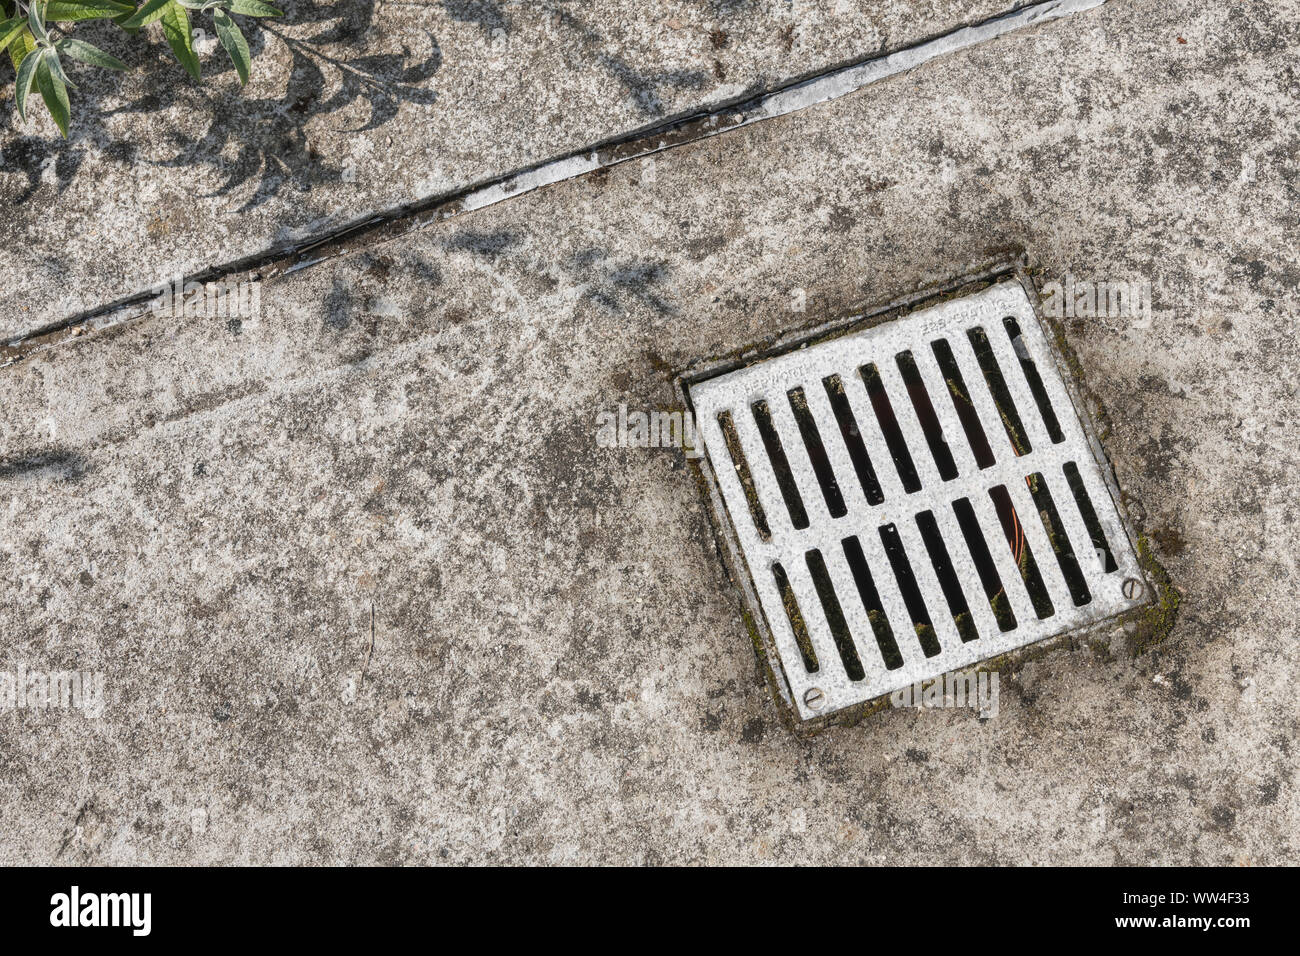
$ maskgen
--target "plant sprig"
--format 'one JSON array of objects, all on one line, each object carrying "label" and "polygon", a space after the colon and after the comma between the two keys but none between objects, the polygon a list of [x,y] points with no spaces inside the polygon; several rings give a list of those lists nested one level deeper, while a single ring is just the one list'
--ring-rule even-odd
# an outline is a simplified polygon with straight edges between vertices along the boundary
[{"label": "plant sprig", "polygon": [[231,14],[254,17],[278,17],[283,12],[261,0],[144,0],[139,6],[119,0],[0,0],[0,52],[8,51],[15,73],[16,106],[20,117],[26,123],[28,100],[33,89],[37,90],[63,136],[67,138],[70,119],[69,87],[76,88],[63,68],[63,56],[104,69],[122,72],[128,68],[120,59],[70,34],[58,25],[93,20],[111,20],[130,35],[160,20],[163,34],[178,61],[195,80],[201,80],[200,61],[194,49],[191,13],[210,14],[219,41],[235,67],[241,86],[249,80],[251,59],[248,42]]}]

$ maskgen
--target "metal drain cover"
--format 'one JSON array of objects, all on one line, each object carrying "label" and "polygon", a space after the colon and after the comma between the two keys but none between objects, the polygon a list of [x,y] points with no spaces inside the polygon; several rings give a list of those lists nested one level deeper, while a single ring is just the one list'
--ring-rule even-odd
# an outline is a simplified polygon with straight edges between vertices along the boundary
[{"label": "metal drain cover", "polygon": [[706,473],[732,549],[748,573],[746,596],[779,665],[779,689],[803,720],[813,720],[1042,640],[1085,627],[1145,604],[1149,591],[1099,458],[1100,448],[1074,407],[1058,361],[1021,283],[1006,281],[860,331],[801,346],[685,385],[707,457]]}]

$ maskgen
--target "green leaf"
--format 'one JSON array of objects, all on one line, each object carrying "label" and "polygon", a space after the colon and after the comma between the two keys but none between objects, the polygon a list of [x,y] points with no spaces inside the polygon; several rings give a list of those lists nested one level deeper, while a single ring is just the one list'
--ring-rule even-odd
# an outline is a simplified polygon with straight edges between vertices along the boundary
[{"label": "green leaf", "polygon": [[48,34],[45,27],[45,4],[41,2],[33,2],[29,8],[28,23],[32,33],[38,41],[43,42],[48,40]]},{"label": "green leaf", "polygon": [[70,107],[65,82],[51,69],[51,63],[58,63],[53,54],[39,56],[36,71],[36,82],[46,105],[65,139],[67,138],[70,118]]},{"label": "green leaf", "polygon": [[16,81],[16,105],[20,117],[25,123],[26,119],[26,102],[36,76],[37,69],[42,58],[41,54],[28,55],[25,53],[18,69]]},{"label": "green leaf", "polygon": [[0,52],[6,49],[27,27],[26,17],[16,16],[11,19],[0,24]]},{"label": "green leaf", "polygon": [[127,70],[126,64],[111,55],[88,43],[75,38],[68,38],[56,44],[56,49],[79,61],[106,69],[115,70]]},{"label": "green leaf", "polygon": [[232,0],[228,10],[233,13],[257,17],[274,17],[283,16],[282,11],[260,0]]},{"label": "green leaf", "polygon": [[120,17],[124,14],[133,14],[135,8],[129,4],[121,3],[116,0],[54,0],[47,5],[46,16],[50,21],[63,22],[74,22],[86,20]]},{"label": "green leaf", "polygon": [[200,67],[198,58],[193,49],[193,36],[188,11],[173,0],[169,0],[162,17],[164,36],[178,59],[194,79],[200,79]]},{"label": "green leaf", "polygon": [[44,55],[44,65],[48,66],[53,79],[61,83],[65,86],[75,87],[64,71],[60,60],[55,50],[51,50]]},{"label": "green leaf", "polygon": [[148,0],[136,11],[134,15],[121,21],[121,25],[129,29],[137,29],[161,18],[172,3],[172,0]]},{"label": "green leaf", "polygon": [[36,49],[36,43],[29,30],[24,29],[19,35],[17,40],[12,41],[8,51],[15,70],[18,71],[26,56]]},{"label": "green leaf", "polygon": [[243,34],[235,22],[221,8],[215,8],[214,13],[214,21],[220,42],[228,53],[239,75],[241,86],[247,83],[249,76],[250,58],[249,47]]}]

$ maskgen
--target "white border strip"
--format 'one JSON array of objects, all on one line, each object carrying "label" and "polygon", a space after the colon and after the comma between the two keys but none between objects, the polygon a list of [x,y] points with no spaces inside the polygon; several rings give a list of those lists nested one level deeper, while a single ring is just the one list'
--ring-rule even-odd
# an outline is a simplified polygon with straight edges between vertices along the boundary
[{"label": "white border strip", "polygon": [[1045,0],[896,52],[831,72],[761,97],[747,110],[728,117],[726,107],[703,116],[708,125],[694,136],[680,141],[654,140],[654,133],[648,133],[643,148],[629,150],[625,144],[613,158],[603,156],[600,149],[551,161],[465,195],[453,208],[436,217],[438,221],[468,211],[476,210],[551,185],[728,131],[790,114],[844,96],[945,55],[966,49],[1032,26],[1062,19],[1103,5],[1108,0]]},{"label": "white border strip", "polygon": [[849,94],[881,80],[917,67],[939,57],[986,42],[1028,27],[1060,19],[1101,6],[1107,0],[1046,0],[908,48],[831,73],[765,96],[754,113],[746,118],[742,125],[782,116]]}]

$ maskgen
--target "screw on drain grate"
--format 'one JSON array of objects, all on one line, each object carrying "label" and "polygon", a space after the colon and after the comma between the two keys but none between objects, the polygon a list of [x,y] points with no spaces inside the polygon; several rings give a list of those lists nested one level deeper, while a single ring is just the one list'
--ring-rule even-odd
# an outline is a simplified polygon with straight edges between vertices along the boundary
[{"label": "screw on drain grate", "polygon": [[1077,413],[1059,360],[1033,306],[1022,275],[859,330],[809,337],[738,367],[705,370],[682,380],[686,401],[694,410],[706,455],[703,466],[728,553],[747,578],[742,584],[783,698],[802,720],[822,719],[912,685],[1058,635],[1079,632],[1138,608],[1148,590],[1090,424]]}]

